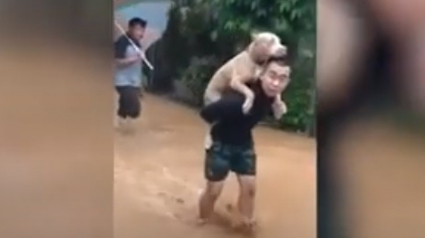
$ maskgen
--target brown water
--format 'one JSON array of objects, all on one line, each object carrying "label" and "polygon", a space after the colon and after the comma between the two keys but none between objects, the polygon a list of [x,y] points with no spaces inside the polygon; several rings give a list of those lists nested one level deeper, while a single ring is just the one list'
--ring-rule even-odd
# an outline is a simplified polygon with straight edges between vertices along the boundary
[{"label": "brown water", "polygon": [[[143,108],[142,117],[136,125],[136,134],[115,133],[115,207],[115,237],[121,238],[146,237],[166,238],[171,237],[204,238],[223,237],[239,237],[242,236],[229,230],[226,216],[213,224],[202,227],[195,226],[196,212],[196,205],[200,190],[204,183],[202,171],[203,161],[203,140],[206,127],[194,110],[158,97],[148,95],[142,100]],[[258,189],[256,205],[256,214],[259,224],[256,236],[260,238],[295,237],[300,238],[314,238],[316,233],[316,210],[315,141],[304,137],[267,128],[259,128],[254,131],[258,156]],[[224,205],[236,202],[237,186],[234,176],[231,176],[217,205],[217,213],[226,215]]]},{"label": "brown water", "polygon": [[[66,47],[59,44],[48,44],[49,49],[27,48],[3,48],[0,67],[5,80],[0,81],[0,237],[16,238],[33,237],[57,238],[94,237],[111,237],[112,188],[113,182],[112,160],[113,146],[111,85],[107,82],[112,72],[104,69],[110,66],[108,62],[103,65],[96,57],[89,54],[83,61],[79,52],[88,52],[78,48]],[[137,125],[137,134],[125,136],[116,133],[115,186],[115,233],[117,238],[146,237],[158,238],[239,237],[228,232],[225,224],[199,228],[193,225],[198,189],[203,185],[202,170],[202,144],[206,127],[194,111],[183,106],[152,96],[147,96],[143,101],[144,108],[141,120]],[[258,237],[263,238],[286,237],[307,238],[315,237],[315,140],[264,128],[256,130],[259,159],[257,214],[260,225]],[[217,208],[222,211],[223,205],[234,201],[236,196],[235,182],[232,176]],[[28,62],[23,71],[22,62]],[[51,62],[58,62],[53,68]]]}]

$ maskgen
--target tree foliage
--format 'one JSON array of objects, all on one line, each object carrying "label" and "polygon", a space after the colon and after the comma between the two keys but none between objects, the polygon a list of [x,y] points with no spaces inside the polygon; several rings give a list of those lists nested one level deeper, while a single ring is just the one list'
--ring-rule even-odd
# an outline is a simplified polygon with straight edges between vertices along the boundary
[{"label": "tree foliage", "polygon": [[283,128],[289,128],[301,131],[309,130],[312,124],[314,116],[314,81],[315,65],[316,5],[314,0],[178,0],[174,0],[169,12],[169,21],[165,32],[162,38],[159,53],[161,69],[156,70],[162,72],[162,79],[153,79],[163,85],[165,81],[180,80],[185,83],[197,98],[196,100],[201,100],[203,91],[213,72],[224,62],[246,47],[251,39],[252,33],[260,31],[270,31],[276,33],[288,47],[293,70],[292,81],[288,89],[284,92],[283,97],[288,105],[289,111],[279,124]]}]

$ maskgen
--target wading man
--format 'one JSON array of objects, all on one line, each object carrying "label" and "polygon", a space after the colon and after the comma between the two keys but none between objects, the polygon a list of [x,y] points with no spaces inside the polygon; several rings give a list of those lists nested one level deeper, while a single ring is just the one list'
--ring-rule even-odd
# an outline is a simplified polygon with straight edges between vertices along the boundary
[{"label": "wading man", "polygon": [[138,18],[132,18],[128,23],[128,32],[118,38],[114,45],[115,51],[115,81],[114,79],[115,88],[119,95],[118,104],[118,127],[128,123],[132,124],[133,121],[139,117],[141,108],[139,96],[142,84],[142,58],[138,50],[134,46],[134,45],[141,49],[140,41],[144,35],[147,23],[145,20]]},{"label": "wading man", "polygon": [[201,117],[212,126],[210,132],[212,140],[212,145],[206,149],[205,168],[205,176],[207,184],[199,203],[201,224],[207,222],[213,211],[215,203],[221,192],[225,181],[230,171],[236,173],[240,187],[237,209],[242,219],[243,225],[249,228],[254,224],[254,207],[256,172],[256,154],[254,148],[254,143],[252,133],[252,129],[264,118],[268,115],[274,112],[276,118],[280,118],[286,111],[286,105],[282,102],[278,103],[274,100],[277,95],[282,93],[289,83],[290,69],[285,60],[280,58],[271,58],[265,66],[263,71],[257,81],[249,86],[256,96],[252,107],[247,115],[241,110],[245,99],[242,94],[234,92],[225,95],[219,100],[204,107],[201,112]]}]

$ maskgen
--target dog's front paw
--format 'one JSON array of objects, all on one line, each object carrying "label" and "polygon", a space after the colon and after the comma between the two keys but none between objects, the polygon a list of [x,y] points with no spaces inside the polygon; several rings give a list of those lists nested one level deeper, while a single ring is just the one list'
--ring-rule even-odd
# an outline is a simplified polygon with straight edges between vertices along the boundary
[{"label": "dog's front paw", "polygon": [[247,98],[244,103],[242,107],[242,110],[244,114],[248,114],[252,108],[253,104],[253,100],[254,102],[253,98]]}]

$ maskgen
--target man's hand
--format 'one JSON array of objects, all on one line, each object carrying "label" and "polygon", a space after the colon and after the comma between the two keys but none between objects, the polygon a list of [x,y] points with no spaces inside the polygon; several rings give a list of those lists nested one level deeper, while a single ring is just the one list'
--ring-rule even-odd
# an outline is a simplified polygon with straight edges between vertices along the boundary
[{"label": "man's hand", "polygon": [[116,59],[116,63],[120,66],[122,67],[126,67],[133,64],[138,62],[142,60],[141,56],[138,53],[137,55],[121,59]]},{"label": "man's hand", "polygon": [[273,104],[272,107],[273,112],[275,119],[280,120],[283,115],[287,113],[287,107],[285,103],[281,99],[280,101],[280,96],[278,100],[278,97]]},{"label": "man's hand", "polygon": [[254,99],[255,98],[254,94],[248,94],[250,95],[246,96],[245,100],[242,106],[242,110],[244,114],[248,114],[250,111],[253,105]]},{"label": "man's hand", "polygon": [[131,57],[130,58],[130,62],[133,63],[137,63],[141,61],[142,60],[142,56],[139,54],[136,55]]}]

